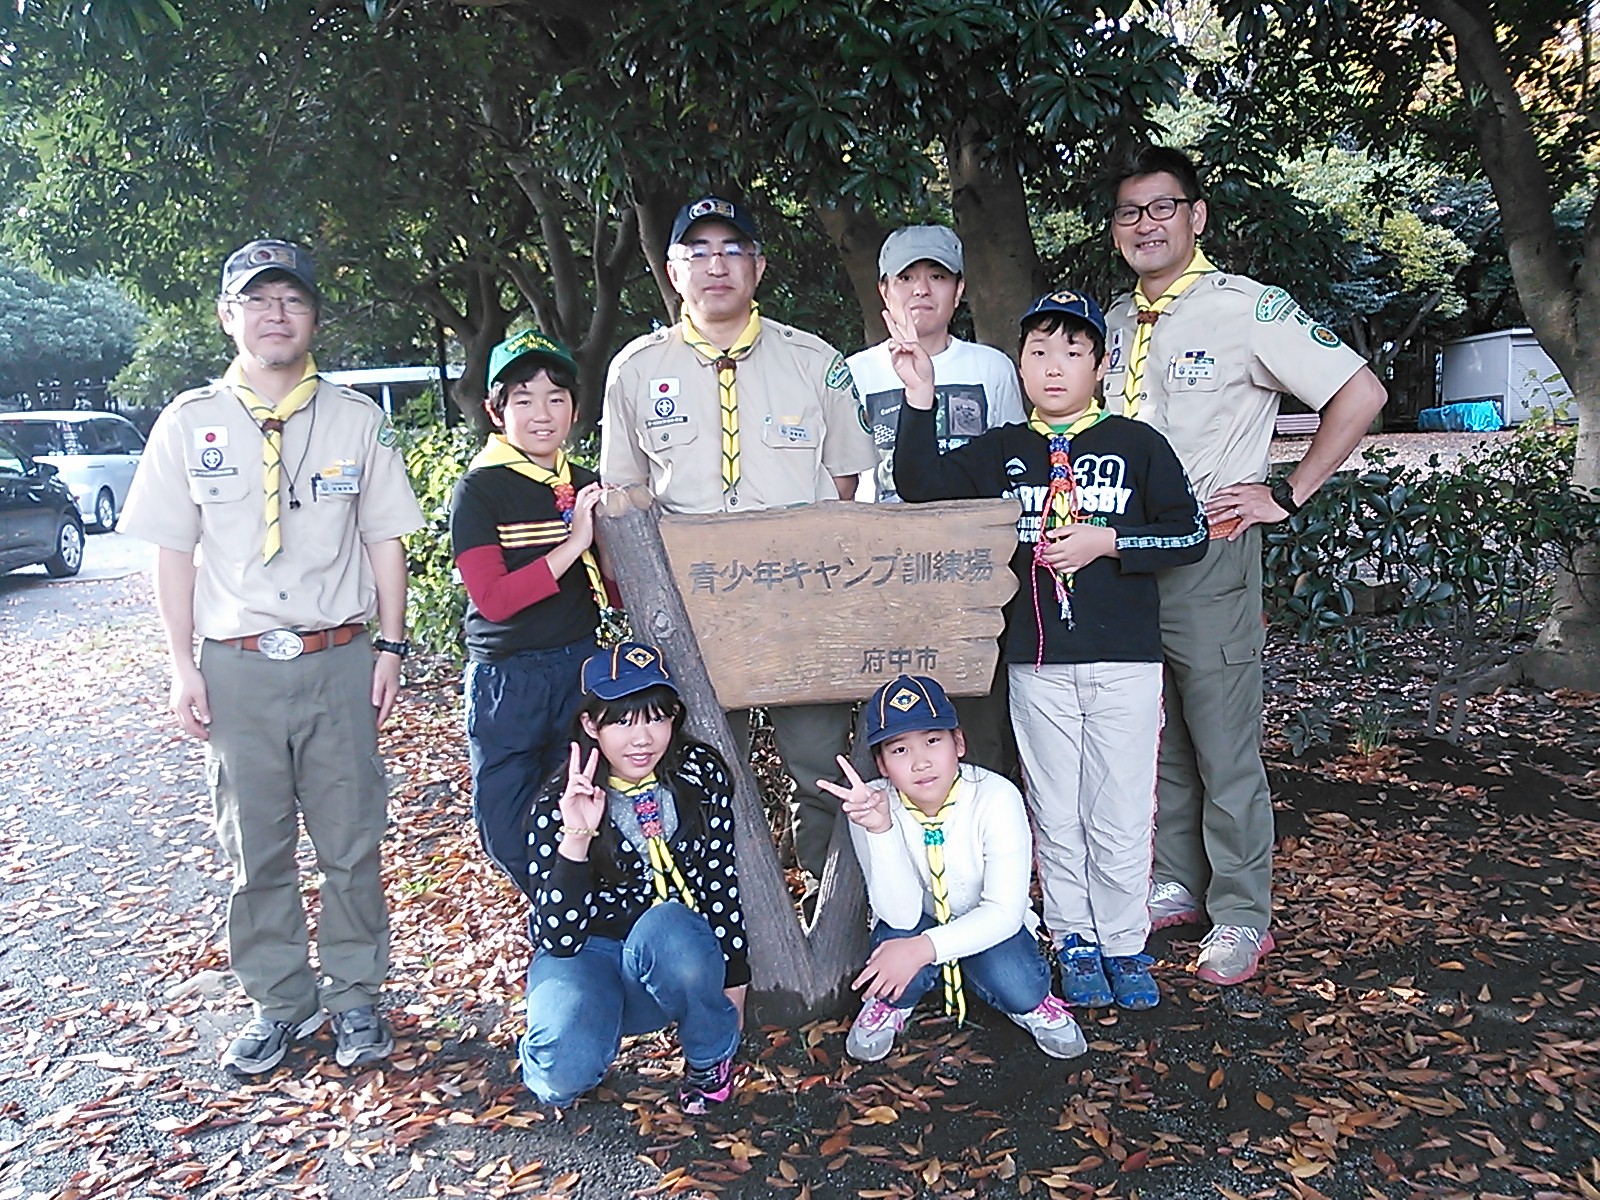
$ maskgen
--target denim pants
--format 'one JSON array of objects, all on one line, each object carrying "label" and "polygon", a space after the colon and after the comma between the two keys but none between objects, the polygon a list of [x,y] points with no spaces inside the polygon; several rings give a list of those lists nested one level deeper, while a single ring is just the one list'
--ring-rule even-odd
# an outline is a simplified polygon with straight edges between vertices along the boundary
[{"label": "denim pants", "polygon": [[598,650],[592,636],[565,646],[519,653],[494,661],[468,663],[464,679],[465,716],[472,784],[472,812],[485,851],[525,895],[532,897],[524,820],[539,789],[566,761],[572,723],[581,697],[580,674],[583,661]]},{"label": "denim pants", "polygon": [[519,1042],[519,1056],[524,1084],[542,1101],[563,1108],[600,1082],[618,1053],[621,1037],[657,1031],[675,1023],[686,1064],[697,1069],[711,1066],[733,1055],[740,1039],[737,1011],[724,994],[725,958],[707,919],[674,900],[651,907],[636,923],[624,941],[591,936],[574,956],[564,957],[538,952],[529,968],[527,988],[527,1032]]},{"label": "denim pants", "polygon": [[[1036,938],[1024,926],[1009,938],[987,949],[959,960],[964,984],[971,986],[984,1001],[999,1012],[1011,1014],[1029,1013],[1042,1002],[1050,989],[1050,973]],[[929,964],[915,975],[899,998],[890,1002],[894,1007],[910,1009],[931,989],[942,986],[942,964]],[[913,930],[895,929],[882,922],[876,924],[871,935],[872,948],[892,939],[914,937],[937,925],[933,917],[924,914]]]}]

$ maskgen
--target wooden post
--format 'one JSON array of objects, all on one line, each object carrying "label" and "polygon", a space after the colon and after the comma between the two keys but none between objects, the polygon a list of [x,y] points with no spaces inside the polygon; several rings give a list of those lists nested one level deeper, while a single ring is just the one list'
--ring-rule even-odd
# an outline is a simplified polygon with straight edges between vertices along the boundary
[{"label": "wooden post", "polygon": [[809,931],[802,929],[792,896],[785,885],[756,780],[734,742],[701,655],[660,534],[659,517],[645,488],[607,493],[598,512],[597,537],[611,573],[617,581],[636,638],[662,649],[687,708],[689,733],[719,750],[731,769],[735,785],[736,861],[749,941],[752,1023],[791,1025],[840,1011],[849,994],[848,981],[866,958],[867,943],[865,885],[850,844],[846,819],[838,819],[820,889],[815,919]]}]

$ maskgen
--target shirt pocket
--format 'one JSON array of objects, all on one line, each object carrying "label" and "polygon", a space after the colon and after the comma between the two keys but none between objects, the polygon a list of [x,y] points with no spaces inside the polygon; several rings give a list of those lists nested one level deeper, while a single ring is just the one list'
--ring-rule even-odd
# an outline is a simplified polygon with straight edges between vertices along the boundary
[{"label": "shirt pocket", "polygon": [[197,468],[191,468],[189,479],[190,496],[194,503],[201,505],[236,503],[246,499],[250,486],[242,474],[220,475],[205,474],[197,475],[192,472]]},{"label": "shirt pocket", "polygon": [[820,414],[810,413],[796,416],[769,415],[764,419],[761,430],[761,440],[765,446],[775,449],[793,449],[815,451],[821,446],[823,430]]},{"label": "shirt pocket", "polygon": [[1169,396],[1180,396],[1186,393],[1214,393],[1223,386],[1223,374],[1221,366],[1215,353],[1209,349],[1197,348],[1182,351],[1172,356],[1166,366],[1165,379],[1166,391]]},{"label": "shirt pocket", "polygon": [[682,414],[672,414],[665,417],[650,417],[645,423],[643,442],[646,449],[653,452],[670,452],[695,443],[699,435],[699,427],[696,421]]}]

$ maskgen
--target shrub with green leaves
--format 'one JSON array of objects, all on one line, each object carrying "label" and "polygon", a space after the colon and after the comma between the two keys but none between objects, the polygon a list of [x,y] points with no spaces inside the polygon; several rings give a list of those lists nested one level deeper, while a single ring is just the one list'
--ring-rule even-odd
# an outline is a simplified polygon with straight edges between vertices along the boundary
[{"label": "shrub with green leaves", "polygon": [[481,443],[481,435],[467,425],[448,429],[439,423],[401,428],[401,440],[408,472],[427,524],[407,539],[410,568],[408,618],[411,639],[424,651],[464,660],[463,623],[466,594],[455,573],[449,530],[449,508],[453,488]]}]

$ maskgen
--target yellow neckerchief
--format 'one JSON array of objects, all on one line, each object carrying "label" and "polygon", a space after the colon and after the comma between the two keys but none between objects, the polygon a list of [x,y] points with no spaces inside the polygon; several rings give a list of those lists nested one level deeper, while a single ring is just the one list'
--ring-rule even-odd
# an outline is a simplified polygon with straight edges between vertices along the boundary
[{"label": "yellow neckerchief", "polygon": [[[569,461],[561,449],[556,450],[554,471],[535,462],[500,433],[491,433],[485,445],[470,462],[468,471],[482,467],[503,466],[551,488],[555,495],[558,510],[569,526],[575,497]],[[582,552],[581,558],[596,605],[603,617],[608,611],[609,601],[592,547]]]},{"label": "yellow neckerchief", "polygon": [[[1092,403],[1085,412],[1065,426],[1051,425],[1038,415],[1037,410],[1031,412],[1028,421],[1029,428],[1045,437],[1050,444],[1051,454],[1048,499],[1040,531],[1072,523],[1075,519],[1072,503],[1073,491],[1070,461],[1070,442],[1073,437],[1096,424],[1108,414],[1098,403]],[[1064,462],[1058,462],[1057,458],[1063,455],[1067,456]]]},{"label": "yellow neckerchief", "polygon": [[725,493],[734,490],[740,479],[740,438],[738,404],[736,388],[736,364],[751,353],[761,329],[759,307],[752,304],[748,323],[733,345],[725,351],[712,344],[693,325],[686,307],[681,310],[682,331],[686,344],[715,366],[717,373],[722,436],[722,475]]},{"label": "yellow neckerchief", "polygon": [[[952,912],[944,871],[945,867],[943,823],[956,797],[961,781],[959,772],[938,812],[930,816],[917,807],[904,793],[897,792],[904,807],[921,825],[935,907],[935,919],[942,925],[950,923]],[[962,974],[959,961],[954,959],[942,965],[945,1013],[956,1016],[959,1025],[964,1023],[966,1011]]]},{"label": "yellow neckerchief", "polygon": [[1153,302],[1146,297],[1142,283],[1135,288],[1134,298],[1138,313],[1126,377],[1124,402],[1122,415],[1131,419],[1136,417],[1144,397],[1143,378],[1154,326],[1161,314],[1202,276],[1218,269],[1206,258],[1202,250],[1196,245],[1194,255],[1185,271]]},{"label": "yellow neckerchief", "polygon": [[608,787],[631,801],[646,839],[655,896],[651,906],[665,902],[670,898],[668,883],[675,885],[685,906],[695,913],[699,911],[695,898],[673,857],[666,840],[659,798],[660,788],[654,772],[636,783],[631,783],[614,776],[608,776]]},{"label": "yellow neckerchief", "polygon": [[223,381],[241,400],[263,433],[263,477],[265,497],[265,538],[263,546],[263,563],[270,563],[281,550],[282,428],[286,421],[309,403],[315,395],[319,382],[315,360],[308,354],[305,360],[305,375],[275,408],[261,398],[247,382],[242,355],[235,358],[224,374]]}]

